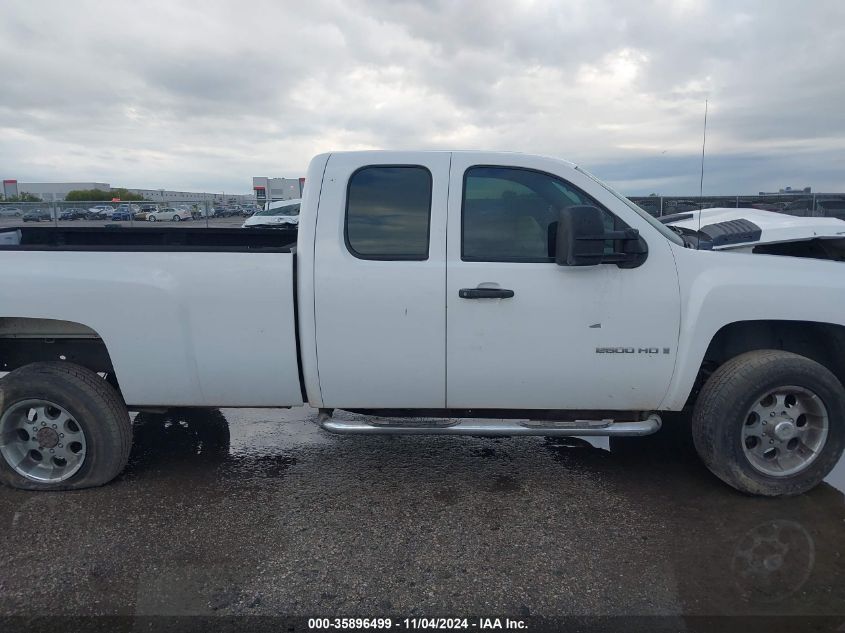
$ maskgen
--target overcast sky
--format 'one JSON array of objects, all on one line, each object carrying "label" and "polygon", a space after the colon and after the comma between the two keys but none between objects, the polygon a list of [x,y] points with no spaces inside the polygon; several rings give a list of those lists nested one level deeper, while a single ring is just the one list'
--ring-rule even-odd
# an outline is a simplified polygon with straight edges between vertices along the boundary
[{"label": "overcast sky", "polygon": [[552,155],[578,162],[628,194],[697,194],[704,100],[710,98],[704,193],[750,193],[811,185],[815,191],[845,191],[845,0],[761,1],[462,1],[179,1],[0,0],[0,177],[29,181],[102,181],[121,186],[249,193],[252,175],[300,177],[314,154],[328,150],[442,148],[511,150]]}]

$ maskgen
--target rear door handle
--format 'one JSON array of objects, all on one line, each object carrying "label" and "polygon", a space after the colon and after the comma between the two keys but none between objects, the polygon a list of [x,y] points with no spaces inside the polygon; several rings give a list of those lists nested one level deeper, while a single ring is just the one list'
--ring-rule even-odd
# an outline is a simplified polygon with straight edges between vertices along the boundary
[{"label": "rear door handle", "polygon": [[464,288],[459,290],[459,297],[466,299],[497,299],[510,298],[514,296],[514,291],[509,289],[487,288]]}]

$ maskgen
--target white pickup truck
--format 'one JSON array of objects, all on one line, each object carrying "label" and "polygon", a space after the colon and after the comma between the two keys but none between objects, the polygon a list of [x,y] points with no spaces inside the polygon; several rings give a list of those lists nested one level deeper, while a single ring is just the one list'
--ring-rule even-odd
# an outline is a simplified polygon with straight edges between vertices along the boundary
[{"label": "white pickup truck", "polygon": [[7,374],[0,382],[0,481],[18,488],[46,490],[82,488],[107,483],[125,467],[131,444],[130,411],[168,407],[292,407],[308,403],[320,410],[319,423],[332,432],[500,435],[645,435],[659,430],[662,411],[691,410],[694,442],[708,469],[738,490],[761,495],[798,494],[818,484],[839,460],[845,441],[845,271],[825,247],[795,256],[713,250],[732,241],[754,242],[755,225],[750,221],[711,223],[699,232],[664,225],[575,165],[554,159],[507,152],[336,152],[315,157],[309,166],[298,231],[265,229],[21,227],[0,231],[0,361]]}]

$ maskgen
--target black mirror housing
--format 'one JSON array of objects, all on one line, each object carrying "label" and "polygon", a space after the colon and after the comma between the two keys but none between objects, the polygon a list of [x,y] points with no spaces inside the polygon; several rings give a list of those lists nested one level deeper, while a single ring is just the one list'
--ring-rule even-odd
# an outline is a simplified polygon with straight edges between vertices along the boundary
[{"label": "black mirror housing", "polygon": [[605,230],[602,218],[602,213],[597,207],[586,205],[577,205],[564,208],[559,211],[555,244],[555,260],[558,265],[565,266],[594,266],[602,263],[604,256]]}]

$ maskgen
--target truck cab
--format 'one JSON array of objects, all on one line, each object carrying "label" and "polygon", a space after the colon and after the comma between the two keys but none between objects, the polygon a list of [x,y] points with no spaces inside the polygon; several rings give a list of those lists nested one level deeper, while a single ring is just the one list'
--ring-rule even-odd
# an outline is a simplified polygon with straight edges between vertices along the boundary
[{"label": "truck cab", "polygon": [[[302,336],[315,335],[303,348],[315,351],[311,359],[320,384],[307,384],[309,401],[332,406],[373,408],[528,409],[657,409],[666,393],[676,359],[680,314],[680,296],[670,231],[655,225],[575,166],[555,159],[516,154],[468,152],[355,152],[316,157],[306,181],[322,183],[306,192],[300,224],[300,306],[313,294],[313,330],[303,327]],[[595,266],[558,266],[555,261],[555,236],[560,210],[591,205],[600,210],[605,229],[637,229],[647,257]]]}]

